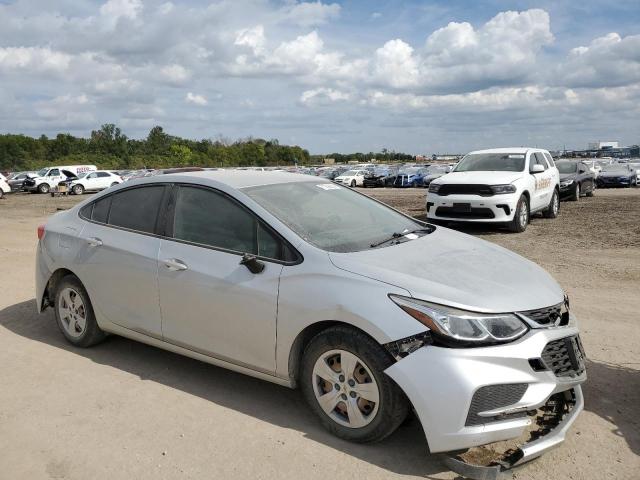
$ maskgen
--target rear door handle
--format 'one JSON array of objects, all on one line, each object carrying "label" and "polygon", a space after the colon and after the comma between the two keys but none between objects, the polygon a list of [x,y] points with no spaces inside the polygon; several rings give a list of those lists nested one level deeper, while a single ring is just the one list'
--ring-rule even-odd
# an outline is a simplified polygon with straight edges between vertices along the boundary
[{"label": "rear door handle", "polygon": [[188,267],[185,263],[180,260],[176,259],[165,259],[167,260],[163,260],[164,265],[170,270],[173,271],[183,271],[188,269]]},{"label": "rear door handle", "polygon": [[87,239],[87,244],[88,242],[89,246],[94,247],[102,246],[103,244],[102,240],[98,239],[100,238],[93,237],[91,237]]}]

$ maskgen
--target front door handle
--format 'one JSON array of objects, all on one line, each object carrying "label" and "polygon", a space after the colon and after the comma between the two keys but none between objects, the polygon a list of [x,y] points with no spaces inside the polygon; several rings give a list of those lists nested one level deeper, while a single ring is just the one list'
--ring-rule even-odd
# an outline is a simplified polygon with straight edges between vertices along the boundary
[{"label": "front door handle", "polygon": [[183,271],[188,269],[188,267],[185,263],[180,260],[176,259],[165,259],[167,260],[163,260],[164,265],[170,270],[173,271]]},{"label": "front door handle", "polygon": [[87,239],[87,244],[88,242],[89,246],[94,247],[102,246],[103,244],[102,240],[96,237],[91,237]]}]

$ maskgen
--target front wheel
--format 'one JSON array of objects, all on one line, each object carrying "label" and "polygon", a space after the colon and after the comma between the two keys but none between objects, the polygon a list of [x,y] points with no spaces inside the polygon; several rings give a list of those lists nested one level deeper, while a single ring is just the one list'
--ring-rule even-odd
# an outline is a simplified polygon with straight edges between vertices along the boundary
[{"label": "front wheel", "polygon": [[49,193],[50,189],[50,188],[49,184],[45,183],[43,183],[38,186],[38,191],[43,194]]},{"label": "front wheel", "polygon": [[581,191],[580,184],[576,182],[575,185],[574,189],[571,196],[571,200],[573,201],[577,201],[579,200]]},{"label": "front wheel", "polygon": [[73,190],[74,194],[78,195],[82,195],[84,192],[84,188],[82,185],[78,184],[73,187]]},{"label": "front wheel", "polygon": [[545,218],[555,218],[558,216],[560,207],[559,194],[557,190],[554,190],[549,206],[547,208],[543,213]]},{"label": "front wheel", "polygon": [[525,232],[529,221],[529,204],[527,198],[523,194],[518,201],[513,220],[508,225],[510,231],[517,233]]},{"label": "front wheel", "polygon": [[386,350],[365,333],[348,327],[339,326],[328,329],[315,336],[306,348],[303,356],[300,382],[303,393],[308,403],[326,429],[335,435],[346,440],[362,443],[382,440],[395,431],[407,416],[409,404],[404,394],[391,378],[383,373],[394,361]]},{"label": "front wheel", "polygon": [[79,347],[89,347],[98,343],[105,338],[105,334],[100,328],[97,323],[90,299],[84,287],[77,277],[70,274],[61,280],[55,293],[55,317],[59,328],[67,340],[72,344]]}]

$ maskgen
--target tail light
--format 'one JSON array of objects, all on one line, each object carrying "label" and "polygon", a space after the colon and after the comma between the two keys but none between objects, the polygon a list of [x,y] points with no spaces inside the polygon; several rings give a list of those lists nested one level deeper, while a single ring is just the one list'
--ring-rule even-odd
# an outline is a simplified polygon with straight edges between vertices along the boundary
[{"label": "tail light", "polygon": [[45,230],[45,226],[46,225],[42,224],[38,226],[37,231],[37,235],[39,240],[42,240],[43,236],[44,238]]}]

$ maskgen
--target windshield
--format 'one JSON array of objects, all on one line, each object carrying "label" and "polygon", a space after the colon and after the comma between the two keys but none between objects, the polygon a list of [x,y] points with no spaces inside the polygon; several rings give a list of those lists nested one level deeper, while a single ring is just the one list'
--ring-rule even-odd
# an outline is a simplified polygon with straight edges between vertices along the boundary
[{"label": "windshield", "polygon": [[448,167],[442,166],[431,166],[426,169],[428,170],[429,174],[446,173],[448,169]]},{"label": "windshield", "polygon": [[45,177],[49,170],[48,168],[43,168],[37,172],[37,176],[40,177]]},{"label": "windshield", "polygon": [[77,175],[77,178],[80,179],[85,177],[91,172],[83,172],[85,173],[81,173]]},{"label": "windshield", "polygon": [[509,153],[479,153],[475,154],[468,154],[459,162],[454,171],[458,172],[471,171],[502,171],[519,172],[524,171],[525,163],[525,154]]},{"label": "windshield", "polygon": [[354,170],[349,170],[341,174],[341,176],[356,176],[358,172]]},{"label": "windshield", "polygon": [[369,249],[371,245],[389,238],[394,234],[424,228],[421,224],[373,200],[366,196],[332,183],[301,182],[244,188],[245,193],[306,241],[319,248],[333,252],[351,252]]},{"label": "windshield", "polygon": [[563,174],[574,173],[577,171],[577,163],[569,162],[557,162],[556,165],[558,169],[559,173]]}]

